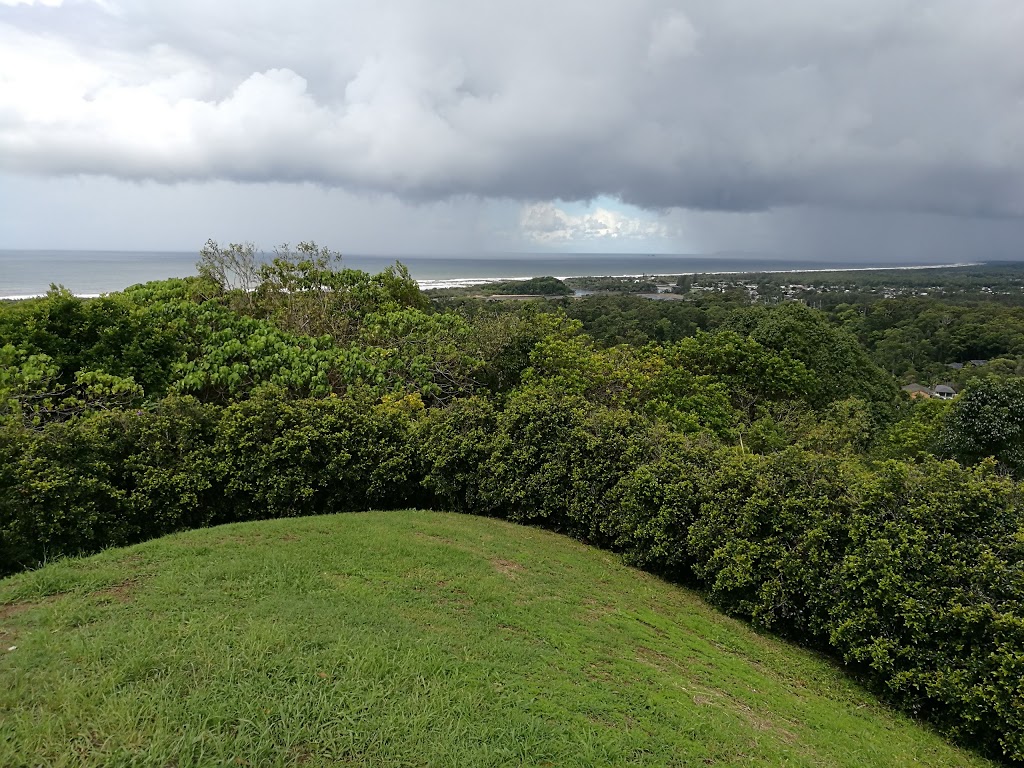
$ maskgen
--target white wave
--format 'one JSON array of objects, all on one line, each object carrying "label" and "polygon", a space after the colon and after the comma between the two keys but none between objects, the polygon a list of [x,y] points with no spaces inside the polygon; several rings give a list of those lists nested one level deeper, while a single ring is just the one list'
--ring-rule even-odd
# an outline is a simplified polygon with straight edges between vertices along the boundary
[{"label": "white wave", "polygon": [[[11,301],[39,298],[45,297],[47,293],[36,293],[32,294],[28,294],[6,295],[0,296],[0,301],[6,300]],[[73,295],[78,298],[96,298],[107,294],[95,293],[74,293]]]},{"label": "white wave", "polygon": [[477,278],[461,278],[427,279],[416,280],[419,287],[424,290],[447,288],[459,288],[510,281],[524,281],[532,279],[531,275],[524,277],[499,277]]}]

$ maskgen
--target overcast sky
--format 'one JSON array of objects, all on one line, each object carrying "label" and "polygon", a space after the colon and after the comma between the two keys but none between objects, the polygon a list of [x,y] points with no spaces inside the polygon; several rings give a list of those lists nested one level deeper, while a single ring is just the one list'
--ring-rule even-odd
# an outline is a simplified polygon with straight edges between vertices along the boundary
[{"label": "overcast sky", "polygon": [[1013,0],[378,0],[0,0],[0,248],[196,249],[208,238],[271,245],[311,238],[342,251],[387,254],[540,250],[658,252],[760,251],[826,258],[1024,258],[1024,2]]}]

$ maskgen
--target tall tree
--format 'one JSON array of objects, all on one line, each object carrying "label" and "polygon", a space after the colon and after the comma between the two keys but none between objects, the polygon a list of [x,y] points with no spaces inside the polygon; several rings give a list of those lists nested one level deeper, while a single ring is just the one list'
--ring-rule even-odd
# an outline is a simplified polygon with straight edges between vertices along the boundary
[{"label": "tall tree", "polygon": [[990,456],[995,457],[998,462],[1017,477],[1024,477],[1024,378],[1016,378],[976,380],[953,404],[944,424],[943,443],[947,451],[961,461],[973,463]]}]

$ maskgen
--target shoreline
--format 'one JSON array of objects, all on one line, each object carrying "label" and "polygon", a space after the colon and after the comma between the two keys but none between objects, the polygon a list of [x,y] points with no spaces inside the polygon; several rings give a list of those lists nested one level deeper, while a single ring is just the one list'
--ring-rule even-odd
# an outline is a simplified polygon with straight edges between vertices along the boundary
[{"label": "shoreline", "polygon": [[[669,277],[703,275],[747,275],[780,274],[836,273],[845,272],[898,271],[962,268],[976,266],[983,266],[986,262],[960,262],[948,264],[875,267],[859,267],[804,269],[739,270],[691,271],[677,271],[666,273],[644,273],[609,275],[586,275],[554,276],[559,280],[595,278],[603,277],[619,279]],[[540,276],[523,277],[427,279],[416,281],[422,290],[469,287],[500,282],[523,281],[533,279]]]},{"label": "shoreline", "polygon": [[[560,280],[605,277],[618,279],[639,278],[650,278],[705,275],[723,276],[732,275],[793,274],[921,270],[962,268],[976,266],[983,266],[986,262],[959,262],[947,264],[825,268],[806,269],[734,270],[695,271],[675,271],[667,273],[646,273],[607,275],[573,275],[555,277]],[[469,287],[503,282],[526,281],[540,276],[531,276],[463,278],[427,278],[415,281],[422,291]],[[46,293],[40,293],[0,296],[0,301],[17,301],[44,297]],[[103,293],[73,293],[78,298],[96,298],[125,289],[119,289]]]}]

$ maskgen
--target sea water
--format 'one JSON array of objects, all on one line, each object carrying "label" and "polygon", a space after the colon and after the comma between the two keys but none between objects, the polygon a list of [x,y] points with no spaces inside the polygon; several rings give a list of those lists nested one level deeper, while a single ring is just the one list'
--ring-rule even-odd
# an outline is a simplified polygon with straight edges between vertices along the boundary
[{"label": "sea water", "polygon": [[[538,253],[475,255],[347,255],[342,258],[344,266],[377,273],[398,261],[406,265],[422,288],[450,287],[510,279],[537,277],[677,275],[681,274],[922,267],[949,265],[942,262],[916,261],[912,262],[809,260],[741,255]],[[0,250],[0,299],[43,295],[51,284],[62,285],[76,295],[91,296],[117,291],[138,283],[196,274],[196,252],[12,250]]]}]

